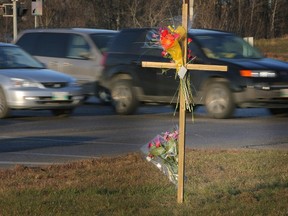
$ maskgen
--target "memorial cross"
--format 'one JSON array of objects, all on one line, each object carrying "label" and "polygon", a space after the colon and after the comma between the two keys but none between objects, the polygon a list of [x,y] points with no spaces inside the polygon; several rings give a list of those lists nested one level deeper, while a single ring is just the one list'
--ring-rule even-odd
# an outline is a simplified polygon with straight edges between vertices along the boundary
[{"label": "memorial cross", "polygon": [[[184,199],[184,179],[185,157],[185,134],[186,128],[185,130],[186,124],[186,104],[183,89],[180,85],[179,92],[180,96],[179,109],[179,131],[178,154],[178,180],[177,203],[183,203]],[[182,9],[182,25],[186,31],[186,35],[182,43],[183,61],[183,65],[186,69],[191,70],[219,71],[223,71],[223,72],[227,71],[227,66],[212,65],[196,64],[187,64],[187,32],[188,28],[189,6],[189,0],[183,0]],[[178,67],[176,63],[148,62],[142,62],[142,67],[161,68],[171,69],[175,69]],[[186,74],[183,79],[187,78]]]}]

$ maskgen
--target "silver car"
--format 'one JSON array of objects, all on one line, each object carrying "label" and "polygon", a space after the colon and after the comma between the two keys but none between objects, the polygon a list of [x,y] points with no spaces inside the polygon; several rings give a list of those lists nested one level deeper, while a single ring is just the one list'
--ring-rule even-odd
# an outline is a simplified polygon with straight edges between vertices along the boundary
[{"label": "silver car", "polygon": [[104,89],[99,89],[98,82],[102,72],[103,67],[102,64],[108,45],[113,38],[117,35],[118,31],[104,29],[74,28],[60,28],[56,29],[29,29],[21,31],[14,43],[19,46],[45,64],[50,69],[62,72],[72,76],[76,78],[83,88],[83,92],[87,98],[90,96],[95,96],[101,99],[103,94],[105,95]]},{"label": "silver car", "polygon": [[75,107],[81,104],[83,99],[82,88],[78,86],[76,79],[71,76],[45,68],[44,65],[29,54],[16,45],[4,43],[0,43],[0,119],[9,116],[10,110],[23,109],[38,109],[51,110],[54,115],[59,116],[67,116],[71,114]]}]

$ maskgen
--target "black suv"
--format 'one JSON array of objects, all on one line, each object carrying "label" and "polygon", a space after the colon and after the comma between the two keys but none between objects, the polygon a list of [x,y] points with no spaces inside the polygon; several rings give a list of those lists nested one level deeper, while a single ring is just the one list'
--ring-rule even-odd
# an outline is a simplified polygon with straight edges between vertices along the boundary
[{"label": "black suv", "polygon": [[[189,29],[188,37],[193,40],[189,44],[189,48],[195,57],[194,63],[220,65],[228,65],[228,72],[212,71],[189,71],[191,79],[191,85],[195,105],[205,105],[207,111],[212,118],[228,118],[232,116],[236,107],[265,107],[270,109],[272,113],[288,112],[288,63],[263,57],[261,53],[240,37],[232,33],[214,30],[198,29]],[[141,103],[155,102],[160,103],[177,103],[177,89],[179,85],[179,78],[175,79],[175,70],[166,70],[164,74],[162,69],[146,68],[141,66],[141,61],[168,62],[171,60],[161,56],[163,49],[152,40],[154,34],[158,34],[158,29],[148,28],[140,28],[136,29],[124,29],[114,38],[108,51],[104,57],[104,70],[100,79],[100,85],[109,90],[115,109],[118,114],[131,114],[136,111],[137,107]]]}]

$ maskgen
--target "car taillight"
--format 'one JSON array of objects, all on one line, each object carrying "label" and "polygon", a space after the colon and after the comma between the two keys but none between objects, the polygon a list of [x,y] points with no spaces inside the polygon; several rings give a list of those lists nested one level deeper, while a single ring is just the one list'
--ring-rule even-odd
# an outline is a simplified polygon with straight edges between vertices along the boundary
[{"label": "car taillight", "polygon": [[108,55],[108,54],[109,53],[105,52],[104,51],[103,56],[100,63],[102,65],[100,66],[105,66]]}]

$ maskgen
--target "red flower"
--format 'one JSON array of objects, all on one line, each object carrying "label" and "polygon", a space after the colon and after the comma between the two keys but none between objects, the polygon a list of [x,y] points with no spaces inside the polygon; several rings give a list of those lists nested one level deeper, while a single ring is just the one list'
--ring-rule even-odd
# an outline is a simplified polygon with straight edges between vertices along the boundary
[{"label": "red flower", "polygon": [[170,48],[174,45],[175,41],[175,37],[171,34],[169,33],[165,35],[166,36],[161,35],[160,41],[163,48],[166,50]]},{"label": "red flower", "polygon": [[188,44],[192,42],[192,39],[190,38],[188,38]]},{"label": "red flower", "polygon": [[167,29],[163,29],[160,31],[161,37],[165,37],[168,33],[169,35],[169,31]]},{"label": "red flower", "polygon": [[152,158],[150,159],[154,158],[154,155],[150,154],[148,154],[148,157]]}]

